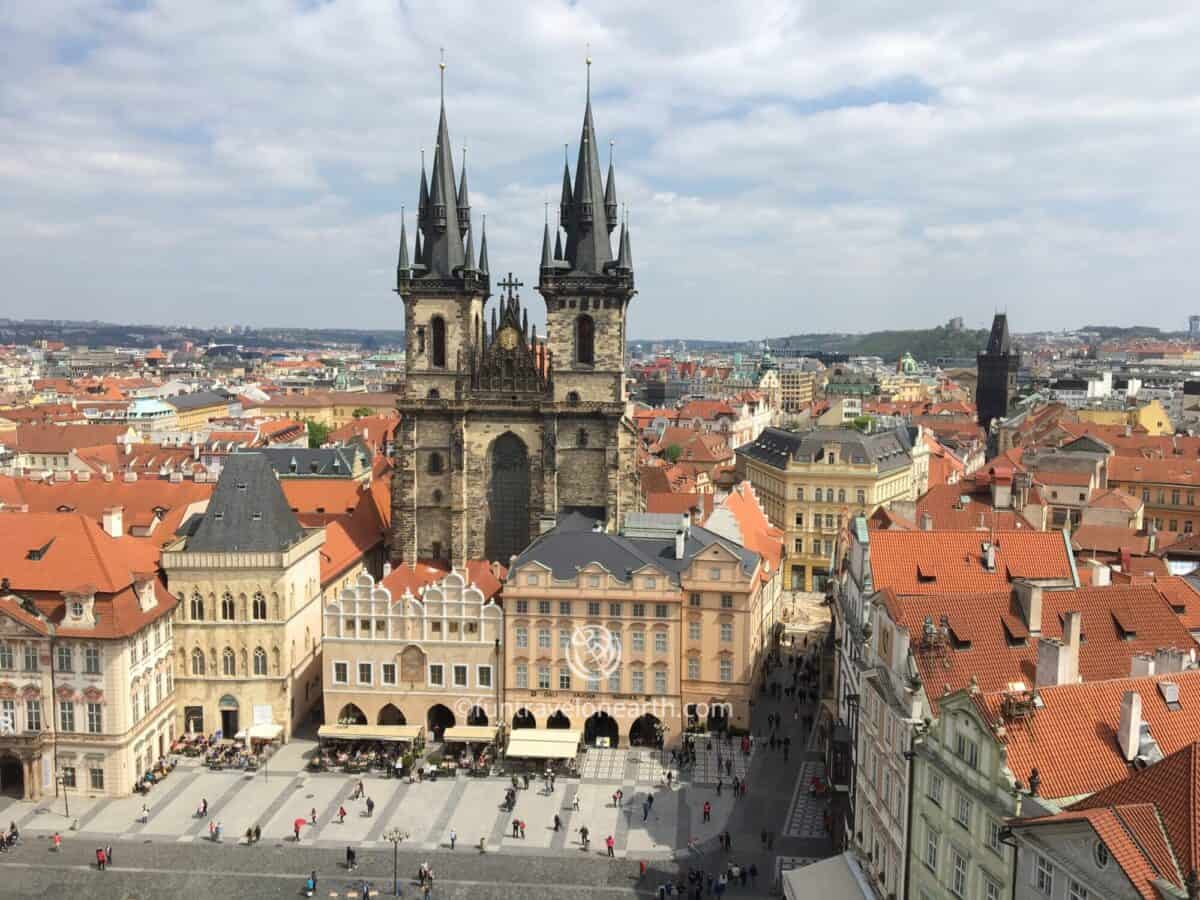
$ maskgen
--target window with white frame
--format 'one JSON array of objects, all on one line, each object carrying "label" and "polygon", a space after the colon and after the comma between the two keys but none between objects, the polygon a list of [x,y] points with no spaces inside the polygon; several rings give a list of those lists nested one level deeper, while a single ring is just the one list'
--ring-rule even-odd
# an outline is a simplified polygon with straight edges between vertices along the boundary
[{"label": "window with white frame", "polygon": [[528,627],[521,625],[515,627],[515,639],[516,647],[521,648],[527,648],[529,641]]},{"label": "window with white frame", "polygon": [[622,604],[618,602],[613,602],[609,604],[609,615],[613,617],[620,617],[622,614]]},{"label": "window with white frame", "polygon": [[516,600],[516,606],[515,611],[519,614],[527,614],[529,607],[528,600],[522,600]]},{"label": "window with white frame", "polygon": [[101,674],[101,658],[100,649],[95,646],[88,646],[84,648],[84,674]]},{"label": "window with white frame", "polygon": [[1089,892],[1087,888],[1072,878],[1069,882],[1069,887],[1068,900],[1089,900]]},{"label": "window with white frame", "polygon": [[631,634],[631,646],[633,651],[638,652],[644,652],[645,648],[645,632],[635,630]]},{"label": "window with white frame", "polygon": [[984,900],[1001,900],[1001,888],[999,884],[985,877],[984,880]]},{"label": "window with white frame", "polygon": [[38,671],[39,666],[37,645],[30,643],[24,645],[23,663],[24,661],[24,671],[29,672],[34,672]]},{"label": "window with white frame", "polygon": [[559,615],[564,616],[570,616],[572,613],[572,606],[570,601],[559,601]]},{"label": "window with white frame", "polygon": [[348,683],[348,662],[341,661],[333,663],[333,680],[335,684],[344,684]]},{"label": "window with white frame", "polygon": [[429,664],[428,677],[428,681],[429,685],[434,686],[441,687],[445,685],[444,676],[444,666],[439,663]]},{"label": "window with white frame", "polygon": [[701,622],[688,622],[688,634],[689,640],[697,641],[701,639]]},{"label": "window with white frame", "polygon": [[538,680],[538,689],[543,690],[549,690],[551,686],[551,671],[549,665],[540,665],[537,672]]},{"label": "window with white frame", "polygon": [[619,693],[621,690],[621,680],[620,669],[618,668],[609,674],[608,679],[608,691],[614,693]]},{"label": "window with white frame", "polygon": [[492,667],[489,665],[476,665],[477,672],[476,683],[479,688],[492,688]]},{"label": "window with white frame", "polygon": [[6,643],[0,643],[0,669],[11,670],[15,669],[14,652],[11,644]]},{"label": "window with white frame", "polygon": [[370,685],[373,681],[373,664],[370,662],[359,662],[357,666],[357,673],[358,683],[364,685]]},{"label": "window with white frame", "polygon": [[586,681],[586,690],[590,693],[598,692],[600,688],[600,675],[596,672],[589,672]]},{"label": "window with white frame", "polygon": [[942,802],[943,782],[942,776],[938,773],[930,770],[927,787],[927,797],[936,804],[940,806]]},{"label": "window with white frame", "polygon": [[518,689],[528,689],[528,665],[525,663],[517,663],[515,670],[515,684]]},{"label": "window with white frame", "polygon": [[732,594],[721,594],[721,609],[732,609],[734,606],[734,602]]},{"label": "window with white frame", "polygon": [[733,642],[733,623],[720,623],[720,640],[723,642]]},{"label": "window with white frame", "polygon": [[103,729],[102,707],[100,703],[89,702],[87,705],[87,729],[88,733],[97,734],[102,733]]},{"label": "window with white frame", "polygon": [[261,647],[257,647],[254,652],[253,657],[253,671],[255,675],[267,675],[267,655],[265,649]]},{"label": "window with white frame", "polygon": [[538,600],[538,613],[541,615],[550,615],[551,611],[551,601],[547,600]]},{"label": "window with white frame", "polygon": [[701,668],[699,659],[695,657],[690,657],[687,661],[687,677],[691,680],[699,680]]},{"label": "window with white frame", "polygon": [[452,671],[453,683],[453,687],[467,687],[469,683],[468,666],[464,664],[455,664]]},{"label": "window with white frame", "polygon": [[978,758],[978,744],[966,737],[966,735],[959,733],[956,737],[956,755],[965,762],[973,769],[977,768]]},{"label": "window with white frame", "polygon": [[1053,896],[1054,869],[1052,863],[1045,856],[1037,855],[1035,861],[1034,884],[1037,890],[1047,896]]},{"label": "window with white frame", "polygon": [[970,819],[972,807],[972,802],[961,789],[957,793],[954,819],[960,825],[969,831],[970,827]]},{"label": "window with white frame", "polygon": [[538,645],[539,649],[550,649],[551,645],[551,634],[549,628],[540,628],[538,631]]},{"label": "window with white frame", "polygon": [[597,617],[601,615],[601,603],[597,601],[589,601],[587,604],[587,615],[590,617]]},{"label": "window with white frame", "polygon": [[381,683],[385,685],[395,685],[397,682],[397,671],[395,663],[381,663]]},{"label": "window with white frame", "polygon": [[564,628],[560,628],[558,632],[559,644],[559,649],[566,651],[570,649],[571,643],[571,630]]},{"label": "window with white frame", "polygon": [[951,883],[951,891],[954,896],[961,898],[966,897],[967,885],[968,866],[966,858],[956,850],[952,850],[953,864]]},{"label": "window with white frame", "polygon": [[938,831],[931,826],[927,826],[924,859],[925,865],[932,871],[937,872],[937,861],[940,835]]},{"label": "window with white frame", "polygon": [[1001,830],[1000,822],[990,818],[987,823],[987,831],[986,840],[988,848],[997,853],[1003,855],[1003,847],[1000,840]]},{"label": "window with white frame", "polygon": [[666,653],[668,647],[667,636],[667,632],[656,632],[654,638],[655,652],[661,654]]},{"label": "window with white frame", "polygon": [[631,691],[635,694],[645,694],[645,676],[643,671],[639,669],[631,670]]},{"label": "window with white frame", "polygon": [[732,682],[733,670],[732,661],[727,658],[722,658],[719,664],[719,678],[721,682]]},{"label": "window with white frame", "polygon": [[559,668],[558,677],[558,688],[561,690],[570,690],[571,686],[571,676],[570,669],[564,666]]},{"label": "window with white frame", "polygon": [[102,791],[104,788],[104,772],[103,768],[97,767],[93,767],[89,769],[89,777],[91,789],[95,791]]},{"label": "window with white frame", "polygon": [[667,673],[663,670],[656,670],[654,673],[654,688],[656,693],[661,694],[665,694],[667,691]]},{"label": "window with white frame", "polygon": [[31,732],[40,732],[42,727],[41,700],[26,700],[26,731]]},{"label": "window with white frame", "polygon": [[59,644],[56,648],[56,666],[58,671],[62,673],[69,673],[74,671],[74,655],[72,646]]}]

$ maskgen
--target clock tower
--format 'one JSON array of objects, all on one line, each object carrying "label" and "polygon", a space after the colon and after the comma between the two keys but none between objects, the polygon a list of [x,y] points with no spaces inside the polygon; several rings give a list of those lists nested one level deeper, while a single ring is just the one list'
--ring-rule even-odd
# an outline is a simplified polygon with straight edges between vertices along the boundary
[{"label": "clock tower", "polygon": [[491,309],[486,235],[481,235],[478,261],[475,257],[465,169],[456,189],[443,100],[431,183],[421,171],[417,231],[411,256],[403,223],[396,289],[405,303],[406,382],[396,406],[401,417],[393,440],[391,556],[393,563],[441,562],[460,567],[469,560],[484,559],[505,564],[565,514],[578,514],[611,529],[642,502],[635,466],[636,432],[627,415],[624,382],[624,325],[626,308],[634,293],[628,229],[621,229],[618,255],[613,256],[609,235],[618,224],[612,160],[606,186],[601,182],[589,96],[586,107],[576,183],[568,199],[569,171],[564,177],[564,225],[567,249],[549,250],[550,230],[546,228],[538,289],[546,299],[549,334],[542,340],[530,325],[518,291],[523,285],[510,275],[497,284],[502,293]]}]

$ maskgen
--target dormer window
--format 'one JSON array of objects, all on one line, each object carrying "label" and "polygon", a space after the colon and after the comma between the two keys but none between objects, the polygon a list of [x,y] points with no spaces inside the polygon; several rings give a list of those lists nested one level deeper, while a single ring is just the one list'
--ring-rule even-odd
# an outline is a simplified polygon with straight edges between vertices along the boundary
[{"label": "dormer window", "polygon": [[84,612],[84,607],[81,601],[72,601],[70,607],[72,619],[82,619]]}]

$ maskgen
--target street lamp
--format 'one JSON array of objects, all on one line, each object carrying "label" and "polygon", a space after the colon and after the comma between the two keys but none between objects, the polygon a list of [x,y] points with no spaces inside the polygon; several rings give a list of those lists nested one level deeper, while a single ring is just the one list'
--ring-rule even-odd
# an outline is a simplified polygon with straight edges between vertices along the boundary
[{"label": "street lamp", "polygon": [[68,793],[67,792],[67,782],[65,778],[60,775],[57,779],[57,784],[61,786],[65,809],[64,814],[66,818],[70,818]]},{"label": "street lamp", "polygon": [[408,837],[408,834],[397,828],[391,828],[383,834],[384,839],[393,843],[393,866],[394,896],[401,896],[398,878],[398,846],[401,841]]}]

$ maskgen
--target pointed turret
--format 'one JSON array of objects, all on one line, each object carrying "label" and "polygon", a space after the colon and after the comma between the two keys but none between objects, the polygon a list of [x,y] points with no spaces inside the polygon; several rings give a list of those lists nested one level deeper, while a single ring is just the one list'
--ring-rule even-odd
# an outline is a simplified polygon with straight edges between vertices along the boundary
[{"label": "pointed turret", "polygon": [[550,232],[548,222],[544,225],[544,232],[541,259],[541,269],[550,269],[554,268],[554,260],[551,249]]},{"label": "pointed turret", "polygon": [[404,280],[409,276],[411,269],[408,251],[405,217],[402,208],[402,227],[400,239],[399,255],[397,269],[398,280]]},{"label": "pointed turret", "polygon": [[421,233],[419,230],[415,233],[414,244],[414,267],[419,267],[424,268],[425,265],[421,241]]},{"label": "pointed turret", "polygon": [[561,233],[561,229],[556,229],[555,237],[554,260],[556,261],[562,261],[563,257],[562,252]]},{"label": "pointed turret", "polygon": [[466,147],[463,151],[463,163],[460,184],[457,195],[457,210],[460,230],[464,232],[470,231],[470,208],[466,166]]},{"label": "pointed turret", "polygon": [[574,186],[568,212],[563,222],[568,237],[564,255],[571,270],[579,273],[602,274],[606,263],[613,261],[608,235],[604,188],[597,150],[590,98],[590,59],[588,60],[589,78]]},{"label": "pointed turret", "polygon": [[473,239],[473,234],[469,226],[468,220],[467,231],[467,239],[464,263],[464,271],[475,271],[475,257]]},{"label": "pointed turret", "polygon": [[564,143],[564,164],[562,188],[560,198],[560,213],[559,211],[560,224],[566,221],[569,214],[572,198],[572,192],[570,172],[567,156],[568,150],[568,145]]},{"label": "pointed turret", "polygon": [[421,174],[419,194],[418,215],[418,228],[423,227],[426,223],[428,214],[429,192],[425,166],[424,149],[421,152]]},{"label": "pointed turret", "polygon": [[1011,339],[1009,333],[1006,313],[997,313],[994,317],[986,352],[993,355],[1011,353]]},{"label": "pointed turret", "polygon": [[617,263],[617,269],[624,271],[632,271],[632,259],[628,221],[626,221],[622,227],[619,245],[619,253]]},{"label": "pointed turret", "polygon": [[618,224],[618,217],[615,180],[615,173],[612,148],[613,144],[610,140],[610,163],[606,180],[605,197],[605,207],[608,232],[611,234]]},{"label": "pointed turret", "polygon": [[478,268],[480,274],[486,276],[488,273],[488,259],[486,229],[486,214],[482,218],[481,233],[481,243]]}]

